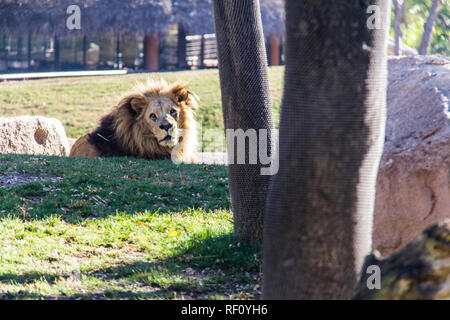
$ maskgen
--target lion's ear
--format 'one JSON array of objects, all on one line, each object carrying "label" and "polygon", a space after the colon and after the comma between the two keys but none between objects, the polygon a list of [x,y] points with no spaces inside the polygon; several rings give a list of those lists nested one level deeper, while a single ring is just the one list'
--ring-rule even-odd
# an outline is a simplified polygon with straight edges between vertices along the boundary
[{"label": "lion's ear", "polygon": [[142,110],[144,110],[147,104],[147,100],[143,97],[132,97],[130,101],[131,108],[138,114],[140,114]]},{"label": "lion's ear", "polygon": [[179,103],[183,102],[188,106],[195,109],[198,108],[198,103],[199,99],[197,95],[191,91],[186,89],[186,88],[185,84],[180,83],[176,83],[172,88],[172,92],[174,96],[177,103]]},{"label": "lion's ear", "polygon": [[119,106],[123,106],[130,110],[128,111],[134,115],[138,115],[144,110],[146,105],[147,105],[147,101],[145,97],[138,95],[130,95],[132,96],[127,96],[122,99],[119,104]]},{"label": "lion's ear", "polygon": [[189,97],[189,93],[184,84],[180,83],[177,83],[173,85],[171,89],[173,95],[174,95],[176,102],[180,103],[184,101],[185,102],[187,101]]},{"label": "lion's ear", "polygon": [[199,108],[200,98],[193,92],[189,90],[187,90],[188,92],[188,103],[187,103],[190,107],[194,109],[198,109]]}]

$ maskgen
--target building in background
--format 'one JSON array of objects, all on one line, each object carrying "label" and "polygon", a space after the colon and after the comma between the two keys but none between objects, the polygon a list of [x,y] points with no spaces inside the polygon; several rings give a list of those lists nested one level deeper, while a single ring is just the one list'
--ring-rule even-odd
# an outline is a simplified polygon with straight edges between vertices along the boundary
[{"label": "building in background", "polygon": [[[128,1],[112,0],[105,1],[97,0],[5,0],[0,3],[0,72],[40,71],[57,70],[83,70],[116,69],[146,70],[150,71],[213,67],[217,66],[217,54],[214,28],[212,0],[132,0]],[[278,65],[283,63],[284,7],[282,0],[261,0],[261,11],[269,65]],[[68,30],[65,22],[69,16],[66,9],[72,4],[80,7],[81,29]]]}]

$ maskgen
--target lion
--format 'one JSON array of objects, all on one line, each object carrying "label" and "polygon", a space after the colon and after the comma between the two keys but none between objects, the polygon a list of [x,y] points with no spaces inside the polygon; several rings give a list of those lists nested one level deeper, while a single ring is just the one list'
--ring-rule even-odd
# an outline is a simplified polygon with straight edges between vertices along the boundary
[{"label": "lion", "polygon": [[147,159],[171,159],[176,162],[194,163],[195,159],[194,153],[197,146],[197,137],[196,122],[194,118],[194,110],[198,108],[199,99],[196,94],[186,88],[184,83],[177,82],[169,85],[165,80],[148,80],[147,83],[138,83],[134,90],[124,95],[112,111],[101,118],[99,126],[95,130],[80,137],[71,148],[70,156],[91,158],[100,157],[115,157],[128,156]]}]

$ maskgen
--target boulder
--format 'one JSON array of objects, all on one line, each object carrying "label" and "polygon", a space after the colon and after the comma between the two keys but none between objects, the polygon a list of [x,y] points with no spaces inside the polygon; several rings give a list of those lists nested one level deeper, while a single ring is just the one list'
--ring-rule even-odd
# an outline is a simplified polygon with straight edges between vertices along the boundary
[{"label": "boulder", "polygon": [[56,119],[37,116],[20,116],[22,117],[4,118],[0,118],[0,153],[33,154],[67,156],[70,150],[68,140],[63,126],[60,121]]},{"label": "boulder", "polygon": [[374,219],[373,247],[383,255],[388,255],[402,248],[428,226],[450,217],[450,112],[449,107],[450,85],[450,58],[439,56],[418,56],[403,58],[392,58],[388,60],[389,80],[387,96],[387,119],[385,144],[378,175]]}]

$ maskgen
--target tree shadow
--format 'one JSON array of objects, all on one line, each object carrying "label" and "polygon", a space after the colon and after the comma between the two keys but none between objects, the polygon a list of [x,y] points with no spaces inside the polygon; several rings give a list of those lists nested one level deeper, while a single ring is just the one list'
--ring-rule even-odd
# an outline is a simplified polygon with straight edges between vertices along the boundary
[{"label": "tree shadow", "polygon": [[0,186],[0,217],[6,215],[30,219],[44,219],[53,215],[60,216],[63,221],[75,223],[91,217],[98,219],[106,218],[111,215],[115,215],[117,211],[127,214],[147,211],[157,213],[182,212],[193,209],[206,211],[231,208],[226,169],[222,166],[213,165],[183,164],[177,165],[168,160],[146,160],[130,158],[87,159],[17,155],[0,155],[0,176],[26,175],[28,180],[8,186]]},{"label": "tree shadow", "polygon": [[[16,292],[5,292],[0,294],[1,299],[139,299],[208,299],[216,297],[225,298],[235,297],[255,299],[261,295],[259,290],[261,257],[261,244],[249,245],[241,245],[235,241],[231,234],[216,237],[210,236],[196,241],[187,249],[181,250],[172,256],[162,259],[149,261],[141,259],[128,263],[122,263],[108,267],[95,269],[79,275],[80,284],[86,283],[87,279],[97,279],[100,284],[96,287],[79,292],[69,294],[62,292],[54,295],[41,293],[31,290],[24,290]],[[51,285],[56,285],[57,279],[74,277],[74,274],[56,274],[34,271],[17,274],[12,272],[0,274],[0,283],[29,284],[35,281],[44,281]]]},{"label": "tree shadow", "polygon": [[[0,156],[0,175],[12,168],[16,171],[39,177],[60,177],[55,181],[35,181],[6,188],[0,188],[0,216],[18,217],[26,221],[40,220],[57,215],[62,220],[69,223],[78,223],[88,218],[103,219],[120,212],[129,215],[146,211],[158,214],[202,209],[206,211],[231,208],[226,169],[212,165],[175,165],[169,161],[148,161],[128,158],[94,159],[82,159],[53,157],[13,156]],[[97,279],[100,284],[85,292],[48,294],[29,289],[13,292],[0,293],[1,299],[129,299],[190,298],[203,298],[216,294],[223,296],[237,294],[251,284],[255,284],[259,278],[260,246],[241,246],[229,234],[221,236],[202,235],[201,239],[192,239],[188,249],[182,249],[172,256],[163,259],[148,261],[141,259],[105,268],[98,268],[81,275],[80,281],[86,283],[87,278]],[[23,273],[0,273],[0,283],[26,286],[41,281],[56,287],[59,280],[73,278],[72,274],[31,271]],[[4,161],[11,162],[4,166]]]}]

